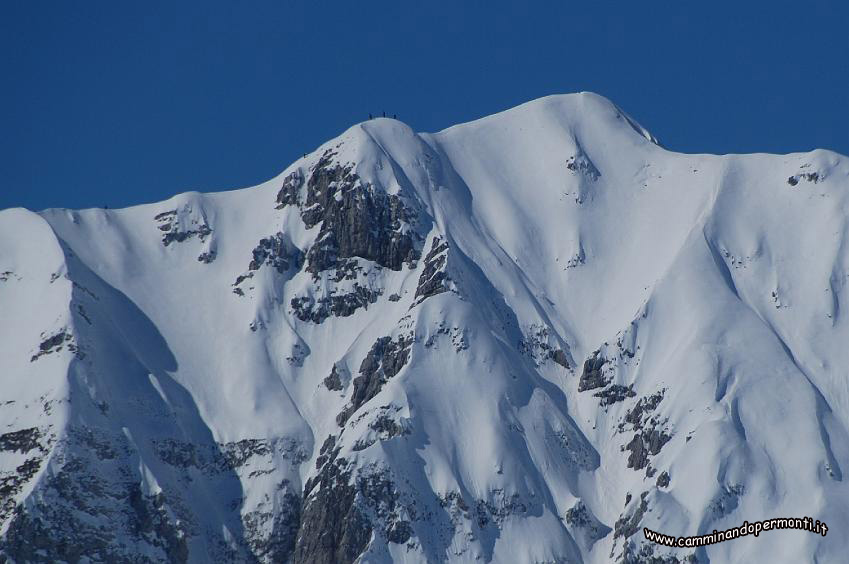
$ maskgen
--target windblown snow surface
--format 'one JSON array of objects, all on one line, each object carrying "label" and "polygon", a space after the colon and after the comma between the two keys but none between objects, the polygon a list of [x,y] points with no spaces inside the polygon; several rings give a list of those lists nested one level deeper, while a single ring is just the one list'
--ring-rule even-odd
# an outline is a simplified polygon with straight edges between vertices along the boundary
[{"label": "windblown snow surface", "polygon": [[[354,126],[258,187],[213,194],[185,193],[160,203],[117,210],[0,211],[0,562],[172,562],[844,562],[849,549],[849,378],[849,248],[849,159],[825,150],[787,155],[687,155],[670,152],[613,104],[595,94],[549,97],[435,134],[418,134],[397,120],[376,119]],[[699,548],[669,548],[647,542],[642,527],[677,536],[709,533],[765,518],[806,516],[828,523],[827,537],[800,530],[776,530]]]}]

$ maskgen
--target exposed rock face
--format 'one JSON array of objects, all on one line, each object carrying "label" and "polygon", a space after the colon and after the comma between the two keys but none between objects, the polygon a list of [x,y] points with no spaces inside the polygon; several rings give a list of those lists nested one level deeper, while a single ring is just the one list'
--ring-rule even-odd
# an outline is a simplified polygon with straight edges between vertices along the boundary
[{"label": "exposed rock face", "polygon": [[451,327],[442,322],[428,338],[423,345],[427,348],[439,348],[438,343],[443,336],[449,339],[451,346],[455,352],[460,352],[469,348],[466,328],[457,327]]},{"label": "exposed rock face", "polygon": [[[277,196],[278,209],[296,205],[307,229],[319,227],[315,241],[304,253],[304,270],[313,276],[314,290],[293,296],[289,303],[293,315],[302,321],[320,324],[331,317],[347,317],[377,302],[384,290],[372,282],[373,274],[383,268],[399,272],[405,264],[412,266],[420,256],[421,238],[414,228],[418,215],[400,194],[390,194],[381,188],[362,181],[351,163],[339,163],[335,150],[327,149],[306,177],[299,171],[294,171],[285,178]],[[271,256],[288,256],[290,252],[280,253],[274,241],[264,239],[255,250],[249,273],[239,277],[234,285],[236,293],[243,292],[238,284],[250,277],[257,264]],[[284,258],[285,265],[293,262]]]},{"label": "exposed rock face", "polygon": [[644,429],[641,433],[635,434],[631,441],[624,447],[631,452],[628,458],[628,467],[637,470],[647,467],[648,462],[648,457],[659,453],[661,449],[671,438],[664,430],[655,428]]},{"label": "exposed rock face", "polygon": [[[0,457],[7,453],[15,453],[27,456],[25,460],[15,468],[13,472],[0,472],[0,524],[4,523],[15,510],[15,497],[36,474],[41,468],[42,464],[48,453],[52,441],[43,431],[37,428],[28,428],[9,432],[0,435]],[[2,543],[0,543],[0,558],[2,558]]]},{"label": "exposed rock face", "polygon": [[605,377],[602,369],[607,360],[601,356],[597,350],[591,358],[587,359],[584,364],[582,373],[579,381],[578,392],[604,387],[611,382]]},{"label": "exposed rock face", "polygon": [[301,188],[304,182],[304,178],[300,170],[296,170],[288,175],[284,180],[283,184],[277,196],[276,200],[278,204],[276,209],[281,209],[289,205],[297,205],[299,202]]},{"label": "exposed rock face", "polygon": [[619,432],[623,431],[625,424],[630,424],[636,430],[641,429],[646,419],[659,405],[663,399],[664,395],[664,391],[660,391],[648,396],[640,398],[636,405],[626,413],[623,423],[619,425]]},{"label": "exposed rock face", "polygon": [[29,429],[0,437],[4,448],[40,452],[20,466],[16,477],[0,476],[0,523],[11,513],[8,529],[0,544],[0,554],[18,562],[79,561],[87,559],[114,562],[186,562],[189,557],[189,540],[199,535],[206,537],[210,557],[231,561],[254,562],[287,561],[292,554],[299,521],[301,493],[285,480],[280,484],[273,503],[259,506],[240,515],[243,499],[232,505],[224,518],[230,530],[243,531],[244,536],[236,539],[235,546],[218,533],[198,529],[199,516],[191,510],[184,490],[199,482],[215,483],[226,490],[236,474],[249,467],[259,472],[263,462],[276,458],[300,464],[306,456],[297,442],[292,440],[247,439],[230,443],[202,444],[172,439],[159,440],[150,445],[155,457],[170,468],[183,488],[167,486],[155,492],[142,489],[134,444],[123,434],[93,427],[71,427],[67,435],[61,439],[50,462],[51,470],[43,475],[34,503],[14,508],[5,503],[4,496],[29,481],[42,464],[49,445],[41,432]]},{"label": "exposed rock face", "polygon": [[356,489],[350,484],[351,474],[345,458],[337,458],[339,452],[332,437],[328,437],[320,451],[324,457],[319,474],[307,482],[304,493],[304,510],[296,541],[294,556],[295,562],[313,562],[320,564],[348,563],[354,561],[365,549],[371,537],[372,527],[367,517],[355,503]]},{"label": "exposed rock face", "polygon": [[[301,520],[301,509],[302,499],[299,491],[295,489],[288,480],[284,480],[279,486],[273,503],[262,505],[259,509],[245,514],[243,518],[246,539],[252,553],[259,562],[286,562],[290,561],[296,546],[298,532]],[[265,533],[270,522],[270,534]]]},{"label": "exposed rock face", "polygon": [[614,384],[601,391],[594,394],[595,397],[601,398],[600,405],[604,406],[608,406],[614,403],[620,402],[630,397],[634,397],[636,395],[631,386],[625,386],[617,384]]},{"label": "exposed rock face", "polygon": [[337,446],[336,437],[331,434],[323,443],[316,463],[317,475],[306,483],[304,491],[304,513],[298,533],[294,562],[339,563],[352,563],[366,550],[374,535],[377,542],[405,544],[414,535],[411,523],[405,515],[415,517],[415,502],[404,498],[391,472],[376,466],[371,466],[357,470],[349,461],[339,456],[341,448]]},{"label": "exposed rock face", "polygon": [[448,290],[446,285],[447,277],[445,268],[448,245],[438,237],[434,237],[429,251],[424,261],[424,268],[420,276],[418,286],[415,293],[415,298],[420,301]]},{"label": "exposed rock face", "polygon": [[41,449],[40,440],[44,434],[37,428],[34,427],[5,433],[0,436],[0,451],[19,452],[25,454],[35,449]]},{"label": "exposed rock face", "polygon": [[30,362],[33,362],[40,358],[41,356],[61,351],[67,342],[69,348],[74,352],[77,350],[73,342],[73,335],[64,329],[55,334],[45,338],[39,345],[38,352],[31,357]]},{"label": "exposed rock face", "polygon": [[792,187],[798,185],[799,181],[802,180],[809,182],[816,183],[821,180],[820,174],[817,172],[801,172],[789,177],[787,181]]},{"label": "exposed rock face", "polygon": [[301,217],[308,228],[321,224],[317,240],[307,254],[307,271],[316,274],[336,267],[341,259],[360,257],[392,270],[400,270],[403,264],[417,260],[420,254],[416,247],[414,232],[402,228],[414,218],[415,214],[405,206],[400,196],[390,194],[363,184],[351,165],[343,165],[333,162],[334,153],[328,150],[315,166],[307,182],[306,197],[302,210]]},{"label": "exposed rock face", "polygon": [[614,528],[614,539],[623,538],[627,539],[636,533],[639,529],[640,522],[648,509],[648,504],[646,500],[648,493],[644,491],[640,496],[640,500],[638,505],[634,507],[627,513],[622,515],[616,522]]},{"label": "exposed rock face", "polygon": [[626,543],[625,547],[617,562],[624,564],[698,564],[699,559],[694,552],[686,555],[681,554],[669,553],[663,554],[654,546],[650,544],[641,544],[637,550],[632,543]]},{"label": "exposed rock face", "polygon": [[576,504],[565,513],[564,518],[565,523],[570,526],[570,529],[576,533],[578,540],[582,541],[586,549],[590,549],[594,543],[605,536],[610,532],[610,528],[601,523],[592,513],[583,501],[579,500]]},{"label": "exposed rock face", "polygon": [[217,255],[216,251],[212,251],[202,252],[197,259],[200,263],[208,264],[212,263],[215,259]]},{"label": "exposed rock face", "polygon": [[382,414],[373,420],[369,425],[371,429],[378,432],[384,439],[384,440],[405,434],[408,432],[404,427],[399,424],[396,420],[385,414]]},{"label": "exposed rock face", "polygon": [[214,474],[234,470],[243,466],[253,457],[270,457],[276,454],[291,460],[296,464],[302,463],[306,458],[306,454],[297,442],[290,439],[245,439],[235,442],[200,445],[175,439],[161,439],[152,442],[153,450],[162,462],[179,469],[197,469],[206,474]]},{"label": "exposed rock face", "polygon": [[[84,557],[117,562],[141,561],[146,562],[167,561],[186,562],[185,530],[168,515],[167,502],[163,494],[147,495],[142,493],[129,468],[119,463],[113,475],[104,475],[98,468],[101,463],[111,467],[120,455],[116,450],[99,450],[91,457],[66,454],[61,467],[48,475],[42,489],[42,499],[32,507],[16,509],[5,537],[0,545],[0,554],[5,554],[17,561],[53,561],[57,559],[77,562]],[[125,543],[129,539],[148,548],[148,556],[139,559]],[[87,441],[83,435],[70,441]]]},{"label": "exposed rock face", "polygon": [[353,391],[350,403],[337,417],[337,423],[342,427],[353,413],[357,411],[360,407],[379,393],[383,385],[403,368],[409,357],[410,346],[413,342],[412,337],[401,336],[397,340],[393,340],[389,337],[382,337],[377,340],[362,363],[359,371],[360,375],[353,380]]},{"label": "exposed rock face", "polygon": [[244,290],[240,285],[254,277],[255,273],[264,267],[273,268],[280,276],[290,271],[300,269],[303,263],[304,257],[303,253],[293,244],[289,238],[279,231],[274,235],[262,238],[252,252],[252,256],[246,272],[238,276],[232,285],[234,294],[244,295]]},{"label": "exposed rock face", "polygon": [[567,354],[564,350],[560,349],[553,349],[549,351],[549,358],[555,362],[568,370],[570,367]]},{"label": "exposed rock face", "polygon": [[283,274],[292,267],[299,268],[302,258],[302,254],[300,250],[291,243],[292,242],[281,233],[279,232],[273,236],[262,238],[252,252],[253,257],[248,268],[251,271],[259,270],[261,266],[265,265],[275,269],[279,273]]},{"label": "exposed rock face", "polygon": [[355,426],[361,419],[370,419],[367,431],[352,445],[352,450],[356,452],[364,450],[378,442],[388,441],[396,437],[408,436],[411,432],[409,421],[395,416],[401,408],[392,404],[388,404],[376,409],[364,410],[352,421]]},{"label": "exposed rock face", "polygon": [[376,302],[381,294],[375,291],[355,283],[351,292],[336,294],[316,300],[310,296],[294,297],[290,303],[293,313],[298,319],[315,323],[321,323],[331,316],[344,317],[352,315],[360,308],[368,308],[368,305]]},{"label": "exposed rock face", "polygon": [[[205,220],[191,219],[187,219],[183,220],[178,213],[178,210],[172,210],[158,214],[153,218],[159,223],[158,229],[164,233],[162,237],[162,243],[166,247],[175,242],[179,243],[187,240],[193,237],[197,237],[200,241],[204,241],[208,236],[212,234],[212,230]],[[191,214],[191,208],[186,208],[185,215]],[[181,225],[188,222],[188,226]]]},{"label": "exposed rock face", "polygon": [[328,390],[335,391],[341,391],[343,388],[342,384],[336,365],[334,364],[330,375],[326,377],[323,381],[323,383]]}]

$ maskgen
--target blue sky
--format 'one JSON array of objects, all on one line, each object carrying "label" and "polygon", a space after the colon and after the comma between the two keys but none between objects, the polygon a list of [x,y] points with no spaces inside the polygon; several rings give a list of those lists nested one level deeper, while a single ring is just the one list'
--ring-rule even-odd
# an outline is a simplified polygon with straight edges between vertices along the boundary
[{"label": "blue sky", "polygon": [[846,0],[793,2],[631,2],[591,0],[580,2],[397,2],[223,2],[49,2],[12,0],[0,6],[0,208],[124,206],[160,200],[186,190],[212,191],[253,185],[278,173],[294,159],[371,114],[396,114],[418,131],[432,131],[487,115],[544,95],[587,90],[607,96],[647,127],[670,149],[687,152],[791,152],[823,147],[849,155],[849,9]]}]

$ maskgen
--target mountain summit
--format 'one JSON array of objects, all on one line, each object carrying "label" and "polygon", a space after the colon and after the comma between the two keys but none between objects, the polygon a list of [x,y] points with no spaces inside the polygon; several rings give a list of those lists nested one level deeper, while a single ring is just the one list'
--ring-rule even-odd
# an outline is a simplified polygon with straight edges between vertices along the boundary
[{"label": "mountain summit", "polygon": [[[185,193],[160,203],[117,210],[0,211],[0,561],[31,562],[620,562],[842,561],[849,548],[849,494],[842,470],[849,470],[849,293],[849,159],[827,151],[782,155],[685,155],[668,151],[644,128],[601,96],[586,93],[543,98],[499,114],[432,134],[418,134],[396,119],[375,119],[354,126],[258,187],[213,194]],[[676,536],[705,534],[775,517],[808,517],[828,523],[828,536],[795,530],[769,531],[699,548],[672,548],[646,541],[642,528]]]}]

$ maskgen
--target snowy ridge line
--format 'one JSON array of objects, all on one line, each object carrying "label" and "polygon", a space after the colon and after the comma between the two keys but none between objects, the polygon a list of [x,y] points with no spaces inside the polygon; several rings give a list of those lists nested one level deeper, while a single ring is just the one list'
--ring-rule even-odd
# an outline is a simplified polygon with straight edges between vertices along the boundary
[{"label": "snowy ridge line", "polygon": [[738,527],[747,515],[808,515],[835,530],[847,527],[849,447],[849,331],[844,306],[849,278],[849,161],[828,151],[780,155],[682,155],[667,150],[615,105],[592,93],[549,97],[436,133],[417,133],[397,120],[380,118],[357,124],[255,188],[211,194],[183,193],[164,202],[119,210],[0,210],[0,559],[12,561],[233,562],[713,562],[763,560],[842,562],[849,540],[841,535],[807,535],[802,543],[787,530],[763,543],[750,533],[726,542],[678,547],[650,541],[645,531],[674,531],[691,538]]}]

